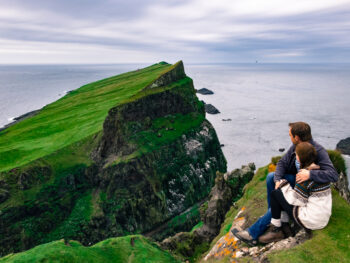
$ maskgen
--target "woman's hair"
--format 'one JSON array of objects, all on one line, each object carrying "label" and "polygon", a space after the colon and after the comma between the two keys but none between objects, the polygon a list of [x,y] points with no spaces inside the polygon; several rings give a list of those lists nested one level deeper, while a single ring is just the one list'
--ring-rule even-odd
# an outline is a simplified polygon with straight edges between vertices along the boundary
[{"label": "woman's hair", "polygon": [[298,155],[300,162],[300,168],[306,168],[316,161],[317,155],[316,149],[315,149],[313,145],[308,142],[301,142],[296,145],[296,149],[295,150],[297,155]]}]

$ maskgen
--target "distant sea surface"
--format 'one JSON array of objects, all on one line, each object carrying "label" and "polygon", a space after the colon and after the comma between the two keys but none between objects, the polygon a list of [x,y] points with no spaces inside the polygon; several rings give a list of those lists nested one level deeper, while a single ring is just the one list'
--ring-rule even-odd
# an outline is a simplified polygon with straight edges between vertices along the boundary
[{"label": "distant sea surface", "polygon": [[[213,95],[197,95],[200,99],[217,107],[221,113],[216,115],[207,114],[207,119],[212,123],[216,130],[226,158],[228,162],[228,171],[253,161],[259,167],[268,164],[272,156],[280,155],[279,148],[287,149],[291,144],[288,134],[288,122],[305,121],[311,125],[314,139],[328,149],[334,149],[339,140],[350,137],[350,64],[257,64],[235,64],[185,65],[186,74],[194,80],[195,89],[207,88],[213,91]],[[118,64],[114,65],[61,65],[39,66],[0,66],[0,127],[9,123],[13,118],[30,111],[38,109],[60,98],[68,91],[94,81],[147,66],[143,64]],[[350,158],[346,158],[348,166],[350,168]],[[225,122],[221,119],[232,119]]]}]

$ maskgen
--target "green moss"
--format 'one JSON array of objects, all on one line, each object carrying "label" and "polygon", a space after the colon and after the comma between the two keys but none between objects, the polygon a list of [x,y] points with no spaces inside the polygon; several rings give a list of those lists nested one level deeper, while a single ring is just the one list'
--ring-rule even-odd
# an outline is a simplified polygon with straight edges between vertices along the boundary
[{"label": "green moss", "polygon": [[204,222],[202,221],[199,222],[199,223],[192,228],[190,232],[192,233],[193,231],[203,226]]},{"label": "green moss", "polygon": [[346,168],[345,161],[342,156],[340,152],[333,150],[327,150],[327,151],[332,162],[334,166],[338,173],[344,172],[342,173],[346,174]]},{"label": "green moss", "polygon": [[0,262],[19,262],[58,262],[62,263],[87,262],[102,263],[114,262],[118,263],[131,262],[179,262],[167,252],[163,251],[153,243],[152,243],[142,236],[134,235],[135,236],[130,236],[107,239],[90,247],[86,247],[75,241],[69,241],[69,245],[64,244],[63,240],[56,241],[38,246],[25,252],[15,254],[11,254],[0,259]]},{"label": "green moss", "polygon": [[192,219],[193,221],[193,219],[198,222],[199,218],[200,218],[199,209],[198,205],[197,204],[193,206],[189,211],[182,214],[174,217],[175,218],[172,218],[168,224],[168,227],[174,229],[178,226],[184,225],[186,222]]},{"label": "green moss", "polygon": [[130,144],[135,144],[139,146],[137,150],[130,154],[118,157],[111,162],[106,164],[105,168],[107,167],[116,165],[122,162],[126,163],[135,158],[137,158],[143,155],[156,150],[163,146],[168,145],[176,140],[181,137],[181,136],[193,131],[193,129],[198,128],[205,119],[204,115],[196,113],[190,113],[185,115],[180,114],[168,115],[168,116],[155,119],[152,123],[152,125],[149,129],[138,132],[132,135],[129,140]]},{"label": "green moss", "polygon": [[64,220],[61,224],[48,234],[45,238],[46,242],[53,240],[56,240],[62,238],[70,238],[75,236],[79,236],[79,232],[81,231],[81,225],[86,224],[89,222],[91,214],[93,209],[92,204],[92,195],[90,191],[83,195],[76,200],[74,207],[69,216],[69,217]]},{"label": "green moss", "polygon": [[195,113],[190,113],[185,115],[177,114],[170,116],[159,118],[154,121],[150,130],[144,131],[137,134],[131,139],[140,146],[142,152],[147,152],[152,151],[158,148],[163,145],[167,144],[175,140],[181,136],[185,134],[190,130],[199,126],[203,122],[205,117],[203,115],[199,115]]}]

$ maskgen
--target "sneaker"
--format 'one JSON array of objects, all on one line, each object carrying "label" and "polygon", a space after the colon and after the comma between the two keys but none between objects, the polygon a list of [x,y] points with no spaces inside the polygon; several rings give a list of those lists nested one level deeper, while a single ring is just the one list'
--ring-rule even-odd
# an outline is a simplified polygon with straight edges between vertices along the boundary
[{"label": "sneaker", "polygon": [[286,222],[282,222],[282,230],[285,236],[285,238],[292,237],[290,236],[295,236],[295,234],[290,226],[290,224]]},{"label": "sneaker", "polygon": [[265,244],[273,242],[279,241],[285,238],[284,234],[282,230],[282,227],[277,227],[273,225],[270,225],[270,226],[268,229],[265,233],[265,234],[259,237],[259,242]]},{"label": "sneaker", "polygon": [[232,232],[231,230],[232,234],[240,240],[246,243],[250,246],[255,246],[257,245],[257,241],[253,239],[251,235],[250,235],[248,231],[244,230],[240,231],[238,229],[234,228],[233,227]]}]

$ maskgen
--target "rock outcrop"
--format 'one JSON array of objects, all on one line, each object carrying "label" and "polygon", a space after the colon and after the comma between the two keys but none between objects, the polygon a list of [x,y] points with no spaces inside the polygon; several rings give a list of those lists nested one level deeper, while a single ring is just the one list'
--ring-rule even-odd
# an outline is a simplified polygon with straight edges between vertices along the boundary
[{"label": "rock outcrop", "polygon": [[250,181],[254,175],[255,165],[252,163],[247,166],[242,166],[242,169],[237,169],[224,175],[219,173],[218,174],[215,180],[215,185],[212,189],[209,196],[209,201],[202,206],[201,219],[204,225],[191,232],[181,232],[172,237],[167,238],[161,242],[162,248],[177,252],[186,257],[191,257],[195,252],[197,247],[201,246],[203,244],[208,244],[219,232],[221,225],[225,218],[227,212],[235,199],[242,195],[244,185]]},{"label": "rock outcrop", "polygon": [[171,69],[164,73],[154,81],[145,88],[147,91],[147,89],[151,89],[159,87],[163,87],[177,81],[182,79],[186,77],[185,71],[184,70],[184,66],[182,61],[178,61]]},{"label": "rock outcrop", "polygon": [[211,104],[205,104],[205,111],[210,114],[219,114],[220,112],[216,107]]},{"label": "rock outcrop", "polygon": [[350,155],[350,137],[347,138],[342,140],[341,140],[337,143],[336,148],[339,151],[343,154]]},{"label": "rock outcrop", "polygon": [[204,88],[197,90],[196,92],[203,95],[210,95],[214,94],[214,92],[208,89]]},{"label": "rock outcrop", "polygon": [[247,257],[251,258],[255,262],[265,262],[267,259],[267,255],[274,251],[288,249],[290,249],[304,242],[310,238],[310,234],[302,230],[297,233],[294,237],[289,237],[277,242],[273,242],[263,246],[247,247],[245,243],[242,242],[233,235],[232,232],[233,229],[243,230],[246,223],[246,218],[241,215],[245,209],[244,206],[237,214],[232,223],[230,230],[222,237],[218,240],[211,250],[207,253],[203,259],[204,261],[213,260],[221,260],[225,258],[229,258],[233,260],[243,257]]},{"label": "rock outcrop", "polygon": [[337,182],[333,184],[338,191],[341,197],[344,198],[350,205],[350,197],[349,182],[347,177],[342,171],[339,175],[339,178]]}]

